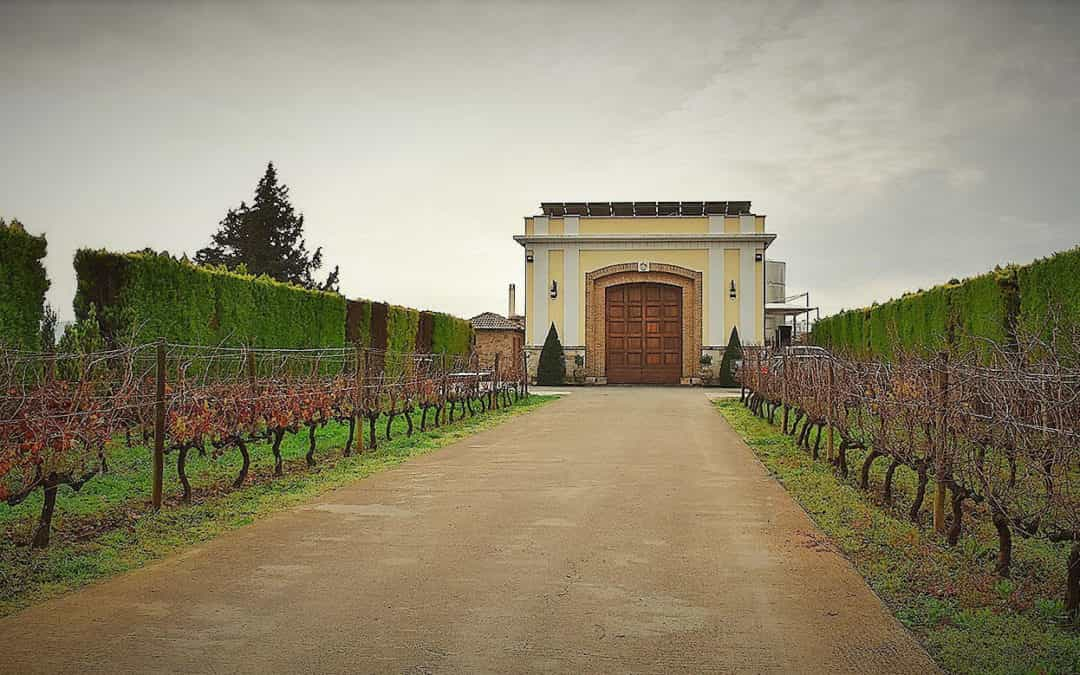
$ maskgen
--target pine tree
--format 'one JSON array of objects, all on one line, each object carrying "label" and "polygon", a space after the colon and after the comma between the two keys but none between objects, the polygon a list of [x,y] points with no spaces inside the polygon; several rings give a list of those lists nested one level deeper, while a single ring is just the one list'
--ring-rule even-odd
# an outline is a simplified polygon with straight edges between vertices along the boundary
[{"label": "pine tree", "polygon": [[307,287],[338,291],[339,271],[336,266],[323,284],[316,283],[312,274],[322,266],[322,247],[309,256],[303,236],[304,216],[296,213],[289,200],[288,187],[279,183],[275,168],[271,161],[256,188],[254,200],[250,206],[242,201],[239,207],[228,211],[210,245],[197,252],[196,260],[199,264],[224,266],[232,270],[243,268],[250,274],[259,275],[264,274],[277,280]]},{"label": "pine tree", "polygon": [[566,373],[566,368],[564,350],[556,330],[554,323],[552,323],[547,336],[540,355],[537,373],[537,384],[548,386],[560,386],[564,384]]},{"label": "pine tree", "polygon": [[733,387],[738,386],[735,376],[734,367],[734,361],[741,359],[742,354],[741,349],[741,343],[738,335],[737,328],[733,327],[728,344],[724,352],[720,366],[719,379],[719,385],[727,387]]}]

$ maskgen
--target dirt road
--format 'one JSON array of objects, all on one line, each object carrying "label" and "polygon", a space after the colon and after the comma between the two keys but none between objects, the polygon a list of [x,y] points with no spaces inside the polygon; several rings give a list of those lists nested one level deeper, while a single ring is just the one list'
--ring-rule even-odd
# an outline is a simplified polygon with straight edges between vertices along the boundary
[{"label": "dirt road", "polygon": [[239,530],[181,556],[0,620],[0,651],[6,671],[345,672],[931,672],[935,666],[795,504],[708,403],[701,389],[583,388],[531,414],[340,490],[317,501]]}]

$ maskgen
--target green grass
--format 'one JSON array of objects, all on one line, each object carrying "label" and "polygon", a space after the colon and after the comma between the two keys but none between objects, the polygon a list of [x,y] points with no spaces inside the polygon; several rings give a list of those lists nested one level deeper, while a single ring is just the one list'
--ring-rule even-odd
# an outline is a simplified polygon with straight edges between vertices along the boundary
[{"label": "green grass", "polygon": [[794,439],[751,413],[736,400],[719,400],[715,406],[773,474],[844,553],[899,620],[910,629],[945,670],[956,673],[1080,673],[1080,629],[1064,622],[1063,599],[1067,547],[1015,536],[1012,578],[1005,581],[993,573],[998,541],[987,518],[966,517],[965,533],[956,547],[949,548],[943,538],[908,521],[905,512],[914,491],[914,473],[899,469],[894,484],[896,507],[886,507],[879,500],[887,460],[879,459],[872,471],[871,492],[861,491],[855,483],[863,454],[848,451],[853,478],[843,482],[823,459],[815,462],[807,451],[796,447]]},{"label": "green grass", "polygon": [[[166,455],[165,489],[166,505],[155,514],[149,505],[151,452],[147,447],[128,448],[121,442],[108,449],[109,473],[95,477],[78,493],[62,486],[58,495],[50,548],[33,551],[27,545],[41,506],[41,492],[14,508],[0,504],[0,616],[102,579],[150,563],[180,549],[204,541],[404,461],[413,456],[430,452],[549,402],[556,397],[534,395],[514,405],[406,437],[404,417],[396,418],[392,428],[393,441],[384,441],[385,420],[378,421],[379,449],[344,458],[341,451],[347,437],[347,425],[334,423],[318,430],[315,468],[308,468],[303,457],[307,451],[307,431],[286,437],[281,448],[285,462],[285,476],[273,478],[273,457],[268,444],[251,445],[252,464],[244,487],[234,490],[230,486],[240,467],[240,454],[234,449],[217,459],[190,453],[186,469],[194,491],[192,504],[182,504],[174,454]],[[418,430],[419,416],[413,416]]]}]

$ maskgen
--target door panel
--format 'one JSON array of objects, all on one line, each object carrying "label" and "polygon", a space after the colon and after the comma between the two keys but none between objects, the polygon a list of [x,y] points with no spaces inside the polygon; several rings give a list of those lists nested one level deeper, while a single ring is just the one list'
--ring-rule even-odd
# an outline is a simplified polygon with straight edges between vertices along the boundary
[{"label": "door panel", "polygon": [[682,356],[682,288],[654,283],[632,283],[607,288],[605,301],[606,331],[605,341],[607,378],[609,383],[633,383],[676,384],[680,381]]}]

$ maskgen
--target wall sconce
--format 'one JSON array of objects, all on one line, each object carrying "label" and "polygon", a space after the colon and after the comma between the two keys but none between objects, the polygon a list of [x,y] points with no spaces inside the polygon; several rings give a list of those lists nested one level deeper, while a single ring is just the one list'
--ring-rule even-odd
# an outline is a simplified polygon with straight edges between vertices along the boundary
[{"label": "wall sconce", "polygon": [[552,299],[557,298],[558,293],[557,282],[556,280],[551,281],[550,296]]},{"label": "wall sconce", "polygon": [[734,280],[730,281],[729,296],[731,299],[735,299],[737,297],[736,292],[736,286]]},{"label": "wall sconce", "polygon": [[534,255],[532,250],[527,250],[526,252],[526,256],[525,258],[527,263],[532,263],[534,260]]},{"label": "wall sconce", "polygon": [[755,252],[755,262],[762,262],[763,260],[763,255],[761,252],[757,252],[756,254]]}]

